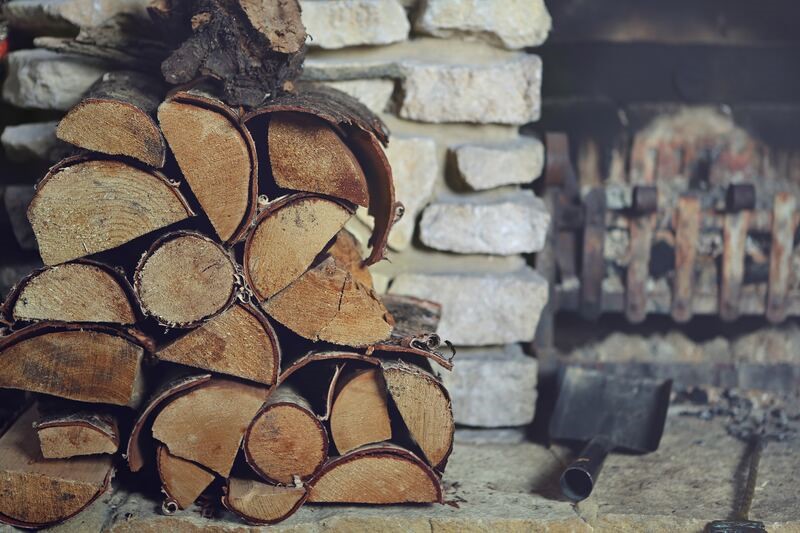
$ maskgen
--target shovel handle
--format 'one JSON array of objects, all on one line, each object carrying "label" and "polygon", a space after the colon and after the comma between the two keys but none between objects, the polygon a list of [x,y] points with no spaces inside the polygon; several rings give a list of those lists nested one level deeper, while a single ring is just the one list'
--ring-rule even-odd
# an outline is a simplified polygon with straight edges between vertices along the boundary
[{"label": "shovel handle", "polygon": [[602,468],[604,460],[613,446],[610,440],[606,437],[598,436],[593,439],[584,447],[579,456],[562,474],[560,481],[562,492],[567,498],[573,501],[580,501],[585,499],[591,494],[595,482]]}]

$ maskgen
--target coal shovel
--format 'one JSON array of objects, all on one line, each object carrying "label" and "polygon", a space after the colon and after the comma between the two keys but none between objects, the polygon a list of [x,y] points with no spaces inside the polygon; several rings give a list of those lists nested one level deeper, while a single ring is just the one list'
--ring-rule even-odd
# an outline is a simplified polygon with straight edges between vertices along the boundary
[{"label": "coal shovel", "polygon": [[625,378],[571,365],[562,373],[557,402],[550,425],[549,432],[551,440],[573,442],[588,442],[578,457],[563,473],[560,480],[562,492],[570,500],[581,501],[590,495],[607,454],[612,451],[639,453],[653,452],[658,448],[664,428],[672,381]]}]

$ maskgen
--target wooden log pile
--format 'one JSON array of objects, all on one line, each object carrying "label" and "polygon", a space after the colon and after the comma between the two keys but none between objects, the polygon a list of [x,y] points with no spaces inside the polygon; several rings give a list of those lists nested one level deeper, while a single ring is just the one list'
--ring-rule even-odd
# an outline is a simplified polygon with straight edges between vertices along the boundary
[{"label": "wooden log pile", "polygon": [[[192,32],[160,66],[169,83],[193,83],[169,91],[156,77],[135,70],[106,73],[59,123],[57,136],[81,150],[53,166],[40,182],[27,212],[45,266],[20,281],[3,304],[0,343],[0,388],[28,391],[31,403],[0,439],[0,522],[27,528],[45,527],[73,517],[108,490],[115,469],[126,468],[137,475],[124,477],[145,484],[147,470],[157,475],[164,496],[163,511],[169,514],[211,497],[251,524],[270,524],[285,519],[305,503],[441,503],[441,476],[452,448],[454,427],[449,394],[433,373],[432,361],[449,370],[452,362],[439,352],[437,304],[399,296],[381,297],[374,291],[368,267],[382,259],[389,231],[402,207],[395,201],[391,170],[382,149],[389,136],[381,121],[353,99],[333,90],[307,89],[291,80],[302,58],[305,36],[294,1],[196,1],[190,11]],[[360,205],[376,219],[368,255],[345,227]],[[255,74],[231,68],[245,59],[262,64]],[[156,11],[165,21],[179,15],[167,3]],[[200,72],[216,78],[212,83],[195,79]],[[259,34],[255,45],[244,37]]]}]

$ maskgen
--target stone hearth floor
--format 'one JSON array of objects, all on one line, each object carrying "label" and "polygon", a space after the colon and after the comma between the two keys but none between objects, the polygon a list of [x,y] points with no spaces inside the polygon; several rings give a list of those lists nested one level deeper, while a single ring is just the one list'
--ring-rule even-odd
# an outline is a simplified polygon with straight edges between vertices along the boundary
[{"label": "stone hearth floor", "polygon": [[[742,460],[746,445],[727,434],[720,419],[706,421],[687,416],[671,415],[659,450],[651,455],[637,456],[610,455],[591,498],[575,506],[559,498],[558,474],[570,455],[564,448],[547,448],[533,444],[457,444],[446,473],[448,505],[372,507],[354,506],[304,507],[284,523],[262,529],[275,532],[418,532],[453,533],[485,531],[602,532],[701,532],[707,521],[730,517],[738,491],[744,484]],[[214,520],[204,520],[195,509],[167,517],[159,515],[156,502],[117,490],[71,521],[50,529],[53,533],[111,531],[115,533],[210,532],[221,533],[253,531],[261,529],[245,525],[229,514]],[[800,470],[800,435],[786,442],[770,442],[764,450],[750,518],[764,521],[769,532],[800,532],[800,494],[796,477]],[[11,531],[0,526],[1,533]]]}]

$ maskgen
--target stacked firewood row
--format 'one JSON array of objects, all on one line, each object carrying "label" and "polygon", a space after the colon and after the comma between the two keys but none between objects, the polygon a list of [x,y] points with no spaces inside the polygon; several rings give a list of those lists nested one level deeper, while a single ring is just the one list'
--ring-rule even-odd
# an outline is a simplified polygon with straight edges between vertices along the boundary
[{"label": "stacked firewood row", "polygon": [[[433,373],[431,361],[449,369],[435,333],[440,308],[431,302],[395,296],[382,299],[374,292],[368,266],[382,259],[389,230],[403,209],[395,200],[391,172],[381,145],[388,140],[384,125],[364,107],[337,91],[293,87],[257,107],[232,109],[218,97],[229,89],[200,84],[167,93],[159,82],[140,73],[123,71],[106,74],[58,125],[58,137],[81,150],[52,167],[39,184],[27,213],[45,266],[19,282],[3,305],[0,344],[0,387],[30,391],[35,401],[0,438],[0,521],[23,527],[39,528],[73,517],[107,490],[115,468],[156,472],[164,495],[163,510],[169,514],[211,496],[250,523],[263,524],[285,519],[305,502],[404,503],[442,502],[441,476],[452,448],[454,426],[448,393]],[[375,221],[369,254],[344,227],[359,205],[367,208]]]}]

